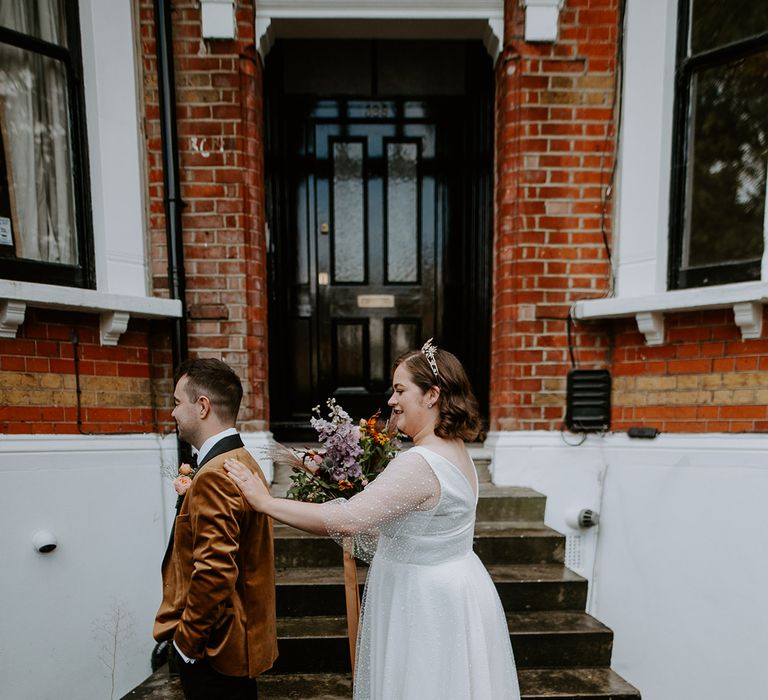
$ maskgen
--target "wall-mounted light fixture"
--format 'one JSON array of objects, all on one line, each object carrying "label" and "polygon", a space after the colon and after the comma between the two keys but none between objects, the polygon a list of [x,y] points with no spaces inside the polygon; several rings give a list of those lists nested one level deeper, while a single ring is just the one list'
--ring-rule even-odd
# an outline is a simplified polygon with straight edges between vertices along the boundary
[{"label": "wall-mounted light fixture", "polygon": [[565,521],[568,526],[575,530],[585,529],[598,525],[599,521],[599,514],[594,510],[586,508],[572,508],[565,513]]},{"label": "wall-mounted light fixture", "polygon": [[235,39],[235,9],[234,0],[200,0],[202,29],[202,35],[204,39]]},{"label": "wall-mounted light fixture", "polygon": [[525,11],[525,40],[531,42],[555,42],[558,36],[559,13],[564,4],[564,0],[523,0]]},{"label": "wall-mounted light fixture", "polygon": [[41,530],[33,533],[32,542],[36,551],[42,554],[47,554],[55,550],[58,544],[57,537],[51,532],[47,530]]}]

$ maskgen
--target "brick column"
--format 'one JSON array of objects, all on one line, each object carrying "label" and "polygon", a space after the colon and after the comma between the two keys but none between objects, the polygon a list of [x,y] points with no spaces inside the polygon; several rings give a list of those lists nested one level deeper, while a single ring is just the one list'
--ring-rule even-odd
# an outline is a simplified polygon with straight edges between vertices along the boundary
[{"label": "brick column", "polygon": [[[243,379],[245,394],[240,421],[248,430],[260,430],[267,426],[266,297],[262,123],[261,105],[262,75],[254,45],[254,4],[249,0],[236,2],[236,40],[202,40],[200,5],[194,0],[175,0],[172,15],[174,42],[181,191],[184,207],[182,221],[187,289],[189,347],[191,356],[217,357],[229,363]],[[140,0],[140,9],[147,157],[150,249],[155,294],[167,294],[167,262],[156,66],[153,0]]]},{"label": "brick column", "polygon": [[[507,0],[504,49],[497,67],[497,152],[496,225],[492,342],[491,429],[498,430],[558,429],[564,414],[565,377],[571,365],[567,339],[567,318],[570,306],[577,299],[606,294],[610,284],[610,268],[602,231],[610,242],[611,224],[610,196],[606,194],[615,156],[613,94],[617,31],[617,0],[569,0],[560,14],[560,34],[557,42],[529,44],[524,41],[524,10],[517,0]],[[574,352],[580,367],[606,363],[608,337],[593,326],[574,329]]]}]

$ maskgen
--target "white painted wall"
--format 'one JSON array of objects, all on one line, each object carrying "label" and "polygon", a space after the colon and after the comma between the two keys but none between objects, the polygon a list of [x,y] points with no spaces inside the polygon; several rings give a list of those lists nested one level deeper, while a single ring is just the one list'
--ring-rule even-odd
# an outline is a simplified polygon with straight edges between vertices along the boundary
[{"label": "white painted wall", "polygon": [[764,515],[768,498],[768,435],[661,435],[654,440],[633,440],[624,434],[592,436],[580,447],[566,446],[557,432],[492,433],[485,445],[493,450],[492,477],[497,484],[529,486],[547,495],[546,523],[561,532],[574,533],[565,525],[564,512],[573,505],[595,507],[600,511],[600,525],[586,534],[583,572],[590,580],[588,611],[615,630],[613,668],[641,690],[644,700],[756,698],[765,696],[764,659],[768,644],[768,597],[764,594],[768,573],[768,529]]},{"label": "white painted wall", "polygon": [[[0,697],[16,700],[58,700],[68,698],[109,700],[121,697],[149,676],[153,619],[161,599],[160,567],[173,519],[176,495],[171,484],[177,468],[176,435],[76,436],[0,436],[0,689]],[[43,528],[56,534],[59,547],[49,554],[38,554],[31,543],[34,533]],[[244,442],[258,460],[268,433],[243,434]],[[270,461],[259,459],[269,480],[273,475]],[[112,684],[112,666],[115,670],[115,688]]]},{"label": "white painted wall", "polygon": [[[150,673],[152,621],[161,597],[160,566],[173,513],[174,497],[170,480],[161,477],[161,466],[176,467],[176,436],[141,435],[129,436],[0,436],[0,559],[3,568],[0,577],[0,659],[1,697],[17,700],[58,700],[62,698],[120,698]],[[58,537],[58,549],[48,554],[38,554],[32,546],[32,534],[45,527]],[[115,689],[112,685],[112,665],[115,669]],[[112,663],[116,643],[117,661]]]}]

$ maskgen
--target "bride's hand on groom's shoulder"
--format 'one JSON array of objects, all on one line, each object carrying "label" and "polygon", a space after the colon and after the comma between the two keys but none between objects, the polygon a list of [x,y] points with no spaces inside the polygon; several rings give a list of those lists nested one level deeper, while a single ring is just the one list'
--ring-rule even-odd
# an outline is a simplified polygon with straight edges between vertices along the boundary
[{"label": "bride's hand on groom's shoulder", "polygon": [[247,468],[242,462],[234,459],[225,459],[224,464],[228,476],[238,487],[242,493],[245,499],[254,510],[262,512],[268,500],[271,499],[268,489],[261,479]]}]

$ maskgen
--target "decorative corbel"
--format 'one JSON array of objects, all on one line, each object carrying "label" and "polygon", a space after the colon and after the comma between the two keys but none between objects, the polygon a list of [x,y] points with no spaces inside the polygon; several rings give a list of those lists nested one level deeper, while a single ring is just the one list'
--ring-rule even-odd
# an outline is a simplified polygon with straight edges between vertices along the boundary
[{"label": "decorative corbel", "polygon": [[733,309],[735,322],[740,328],[742,339],[751,339],[760,338],[762,333],[763,311],[763,307],[761,303],[757,302],[742,302],[733,304]]},{"label": "decorative corbel", "polygon": [[495,64],[501,52],[503,42],[504,28],[504,23],[503,18],[489,18],[487,21],[487,26],[484,33],[483,41],[486,49]]},{"label": "decorative corbel", "polygon": [[272,27],[272,18],[267,16],[256,17],[255,23],[256,37],[256,48],[262,59],[263,62],[271,49],[274,42],[274,33]]},{"label": "decorative corbel", "polygon": [[640,332],[644,334],[647,346],[662,345],[664,341],[664,318],[662,312],[641,312],[634,315]]},{"label": "decorative corbel", "polygon": [[564,0],[522,0],[525,8],[525,40],[531,42],[555,42],[558,36],[559,13],[564,4]]},{"label": "decorative corbel", "polygon": [[236,35],[235,11],[234,0],[200,0],[202,33],[203,39],[234,39]]},{"label": "decorative corbel", "polygon": [[116,311],[114,312],[108,312],[101,314],[100,323],[100,334],[101,344],[107,346],[116,346],[120,337],[126,330],[130,317],[130,313]]},{"label": "decorative corbel", "polygon": [[26,303],[12,300],[0,300],[0,337],[5,338],[15,338],[17,334],[18,328],[24,321],[26,308]]}]

